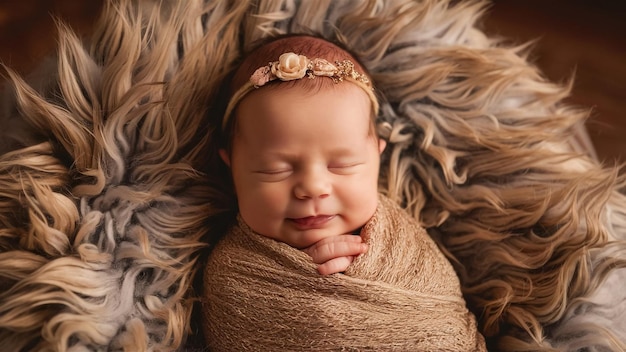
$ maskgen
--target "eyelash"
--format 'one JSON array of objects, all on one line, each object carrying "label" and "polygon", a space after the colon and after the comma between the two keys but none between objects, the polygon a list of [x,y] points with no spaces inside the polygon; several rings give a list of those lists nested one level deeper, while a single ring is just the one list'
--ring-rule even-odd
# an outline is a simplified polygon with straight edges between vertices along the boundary
[{"label": "eyelash", "polygon": [[289,169],[282,169],[280,170],[266,170],[258,171],[256,172],[260,174],[271,175],[277,175],[292,171]]},{"label": "eyelash", "polygon": [[329,165],[328,167],[329,169],[340,168],[348,168],[353,167],[361,164],[359,163],[352,163],[348,164],[344,164],[334,165]]},{"label": "eyelash", "polygon": [[329,171],[338,174],[351,174],[355,172],[356,172],[356,167],[363,164],[364,163],[353,163],[349,164],[333,165],[328,167]]}]

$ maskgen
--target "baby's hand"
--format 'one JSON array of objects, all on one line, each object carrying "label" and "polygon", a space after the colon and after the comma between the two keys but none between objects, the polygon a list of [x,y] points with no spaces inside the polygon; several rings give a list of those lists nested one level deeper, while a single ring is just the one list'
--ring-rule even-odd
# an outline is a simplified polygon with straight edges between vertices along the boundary
[{"label": "baby's hand", "polygon": [[355,257],[366,252],[368,247],[362,240],[360,236],[349,234],[342,235],[325,238],[307,248],[302,250],[312,257],[314,263],[319,264],[318,271],[321,275],[327,275],[342,272],[346,270],[348,266],[352,263]]}]

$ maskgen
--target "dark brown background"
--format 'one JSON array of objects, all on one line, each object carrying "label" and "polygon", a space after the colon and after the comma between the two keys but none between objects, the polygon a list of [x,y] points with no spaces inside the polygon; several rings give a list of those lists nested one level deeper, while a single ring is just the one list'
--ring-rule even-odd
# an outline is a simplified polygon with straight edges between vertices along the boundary
[{"label": "dark brown background", "polygon": [[[594,108],[588,123],[588,129],[601,160],[611,163],[617,161],[626,162],[626,70],[626,1],[595,0],[497,0],[492,3],[483,21],[485,31],[493,35],[504,36],[517,43],[537,39],[531,58],[552,81],[564,82],[575,72],[576,78],[571,102]],[[74,0],[7,0],[0,3],[0,60],[11,67],[25,73],[33,67],[39,59],[55,48],[56,44],[53,14],[66,21],[80,34],[88,34],[98,14],[103,0],[78,1]]]}]

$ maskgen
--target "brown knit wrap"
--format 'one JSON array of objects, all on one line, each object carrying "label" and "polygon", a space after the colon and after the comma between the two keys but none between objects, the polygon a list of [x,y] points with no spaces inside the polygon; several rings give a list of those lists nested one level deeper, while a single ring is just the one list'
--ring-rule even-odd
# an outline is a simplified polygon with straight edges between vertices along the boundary
[{"label": "brown knit wrap", "polygon": [[272,351],[389,350],[412,351],[485,351],[484,339],[477,330],[474,316],[467,310],[456,274],[450,264],[424,230],[398,206],[383,196],[373,217],[363,228],[361,235],[369,245],[369,251],[357,258],[344,274],[321,276],[307,254],[290,246],[256,234],[241,220],[215,248],[205,270],[204,315],[206,339],[211,351],[254,350]]}]

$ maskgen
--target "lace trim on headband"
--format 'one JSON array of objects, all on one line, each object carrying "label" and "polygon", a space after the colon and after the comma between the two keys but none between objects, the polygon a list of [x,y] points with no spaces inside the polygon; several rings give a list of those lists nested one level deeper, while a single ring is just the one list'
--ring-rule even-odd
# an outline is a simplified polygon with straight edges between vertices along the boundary
[{"label": "lace trim on headband", "polygon": [[310,59],[305,56],[289,52],[281,55],[278,61],[271,62],[266,66],[260,67],[254,72],[250,78],[250,82],[257,88],[262,86],[271,81],[278,79],[285,81],[300,79],[305,77],[314,78],[318,76],[330,77],[336,82],[343,81],[347,76],[366,85],[370,85],[370,81],[368,77],[354,70],[354,63],[349,60],[337,61],[333,64],[324,59],[318,58]]}]

